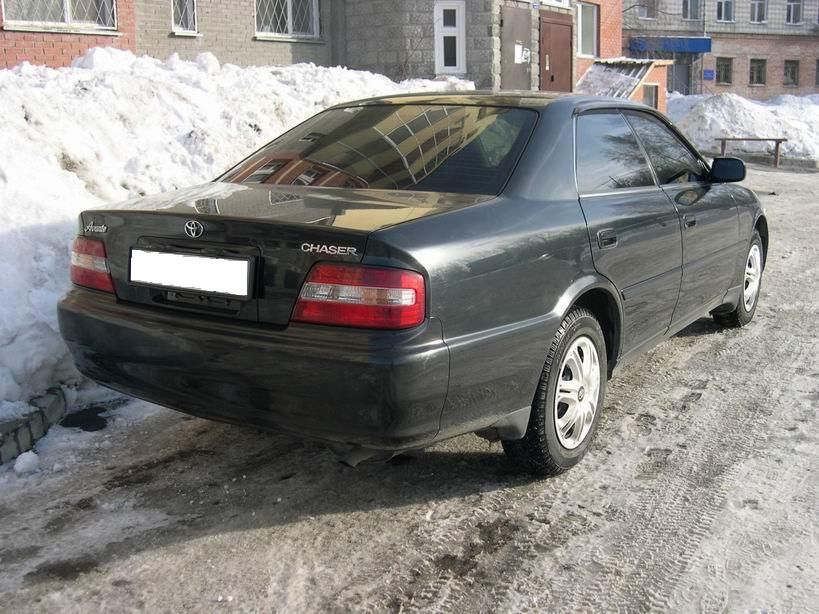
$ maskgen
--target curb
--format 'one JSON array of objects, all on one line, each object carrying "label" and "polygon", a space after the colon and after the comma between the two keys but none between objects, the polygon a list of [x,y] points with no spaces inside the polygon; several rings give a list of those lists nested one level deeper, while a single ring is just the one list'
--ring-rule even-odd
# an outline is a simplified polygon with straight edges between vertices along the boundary
[{"label": "curb", "polygon": [[32,399],[28,403],[37,409],[24,417],[0,422],[0,464],[8,463],[21,454],[33,448],[36,441],[43,437],[49,428],[61,420],[65,414],[67,403],[62,389],[56,387],[48,390],[46,394]]}]

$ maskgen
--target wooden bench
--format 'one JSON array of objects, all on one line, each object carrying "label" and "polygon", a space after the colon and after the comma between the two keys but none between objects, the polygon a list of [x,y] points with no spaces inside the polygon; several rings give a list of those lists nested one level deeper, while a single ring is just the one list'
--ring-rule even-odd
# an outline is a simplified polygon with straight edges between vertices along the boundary
[{"label": "wooden bench", "polygon": [[726,152],[726,145],[727,141],[771,141],[775,143],[773,167],[778,168],[780,163],[780,149],[781,143],[789,141],[787,138],[768,138],[746,137],[725,137],[716,139],[721,145],[720,153],[723,157]]}]

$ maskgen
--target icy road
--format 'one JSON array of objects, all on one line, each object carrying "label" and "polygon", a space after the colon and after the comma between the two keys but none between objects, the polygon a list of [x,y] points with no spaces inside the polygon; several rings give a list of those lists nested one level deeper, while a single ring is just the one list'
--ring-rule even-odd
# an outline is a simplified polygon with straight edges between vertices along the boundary
[{"label": "icy road", "polygon": [[731,610],[814,611],[819,603],[819,446],[819,244],[819,175],[755,169],[746,183],[758,191],[768,210],[772,246],[755,321],[744,330],[722,331],[704,318],[627,368],[611,385],[600,428],[588,457],[571,472],[551,480],[533,480],[514,474],[499,448],[470,435],[385,464],[345,468],[321,445],[191,418],[138,401],[109,410],[106,427],[94,432],[58,427],[39,445],[41,472],[18,477],[8,468],[0,469],[0,598],[3,611],[338,611],[720,611]]}]

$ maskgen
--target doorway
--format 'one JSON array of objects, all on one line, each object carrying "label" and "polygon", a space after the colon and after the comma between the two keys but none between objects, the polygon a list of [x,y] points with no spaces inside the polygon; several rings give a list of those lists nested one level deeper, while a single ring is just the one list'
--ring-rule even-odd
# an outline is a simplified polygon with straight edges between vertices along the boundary
[{"label": "doorway", "polygon": [[549,11],[541,11],[540,16],[540,90],[545,91],[570,92],[572,88],[572,16]]}]

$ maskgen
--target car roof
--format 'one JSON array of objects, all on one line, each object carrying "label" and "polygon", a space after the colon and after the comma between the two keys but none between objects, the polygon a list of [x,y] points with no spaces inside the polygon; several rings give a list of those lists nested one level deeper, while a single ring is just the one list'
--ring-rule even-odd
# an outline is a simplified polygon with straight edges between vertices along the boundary
[{"label": "car roof", "polygon": [[629,107],[647,109],[645,105],[621,98],[605,97],[562,93],[526,91],[480,90],[471,90],[467,91],[452,91],[397,94],[352,101],[336,105],[336,108],[356,106],[424,104],[484,106],[510,106],[542,109],[557,102],[562,106],[566,105],[574,109],[583,110],[590,108],[617,107]]}]

